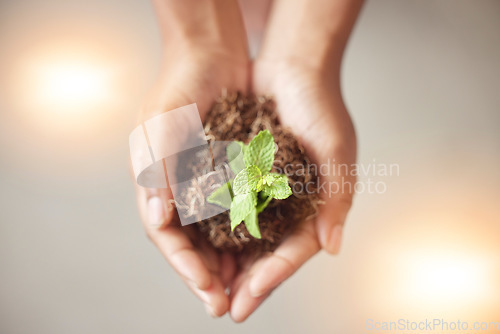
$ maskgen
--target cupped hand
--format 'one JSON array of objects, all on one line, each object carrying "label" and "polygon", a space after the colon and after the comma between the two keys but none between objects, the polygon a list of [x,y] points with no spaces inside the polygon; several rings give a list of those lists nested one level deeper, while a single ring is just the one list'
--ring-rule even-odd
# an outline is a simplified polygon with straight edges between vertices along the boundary
[{"label": "cupped hand", "polygon": [[[339,252],[344,222],[351,206],[355,183],[355,177],[351,176],[349,171],[356,160],[356,142],[354,129],[349,115],[344,105],[340,90],[340,85],[335,75],[299,63],[260,59],[254,63],[252,89],[256,94],[270,94],[275,98],[281,122],[293,131],[311,159],[318,167],[324,164],[330,164],[330,174],[320,175],[321,195],[324,202],[317,217],[303,223],[290,235],[282,243],[273,253],[256,261],[240,264],[241,269],[237,274],[231,286],[231,316],[236,322],[244,321],[270,294],[276,287],[293,274],[308,260],[322,248],[333,255]],[[344,164],[348,166],[347,173],[345,168],[331,169]]]},{"label": "cupped hand", "polygon": [[[287,1],[276,1],[272,23],[266,32],[268,44],[266,49],[250,69],[244,29],[237,2],[197,1],[193,0],[179,1],[154,0],[165,42],[165,54],[160,77],[141,113],[141,121],[163,112],[196,102],[203,120],[213,102],[220,94],[222,89],[271,95],[275,98],[281,122],[292,129],[314,163],[352,166],[356,158],[356,142],[352,123],[342,100],[338,75],[309,64],[321,64],[296,61],[283,55],[298,54],[302,60],[311,58],[308,50],[314,50],[317,60],[328,59],[331,50],[339,58],[361,5],[361,1],[321,2],[319,6],[310,6],[306,0],[297,0],[294,5]],[[351,204],[355,178],[347,174],[340,174],[321,175],[320,184],[326,184],[326,191],[321,194],[325,203],[316,219],[302,223],[273,253],[256,261],[240,256],[237,262],[234,255],[216,252],[198,233],[194,225],[181,227],[172,207],[172,193],[168,190],[137,187],[137,199],[141,218],[148,235],[190,288],[206,305],[208,314],[219,317],[229,310],[233,319],[238,322],[245,320],[275,288],[322,248],[331,253],[339,252],[342,227]],[[339,190],[340,185],[350,188]],[[228,287],[230,291],[229,297],[225,292]]]},{"label": "cupped hand", "polygon": [[[234,258],[229,254],[216,252],[198,233],[194,225],[181,226],[177,216],[173,213],[172,194],[169,189],[153,189],[136,186],[137,201],[142,222],[148,236],[196,296],[200,298],[205,305],[208,313],[215,317],[225,314],[229,308],[229,299],[225,290],[232,280],[236,269]],[[150,94],[141,114],[141,122],[159,113],[196,102],[202,118],[205,116],[214,100],[220,95],[222,89],[247,91],[249,68],[247,59],[235,57],[234,53],[216,48],[200,50],[196,48],[174,48],[166,51],[164,64],[158,82]]]}]

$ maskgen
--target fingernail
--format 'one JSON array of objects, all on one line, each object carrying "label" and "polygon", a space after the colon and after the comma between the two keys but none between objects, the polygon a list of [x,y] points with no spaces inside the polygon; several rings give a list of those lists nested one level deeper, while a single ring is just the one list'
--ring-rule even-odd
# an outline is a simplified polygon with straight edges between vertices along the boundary
[{"label": "fingernail", "polygon": [[257,298],[265,294],[266,290],[259,287],[255,287],[257,288],[250,288],[250,293],[251,297],[256,298]]},{"label": "fingernail", "polygon": [[148,212],[149,224],[153,226],[159,227],[160,226],[164,223],[166,217],[165,212],[165,211],[162,200],[159,197],[156,196],[152,197],[148,200]]},{"label": "fingernail", "polygon": [[322,220],[319,225],[319,236],[320,242],[322,247],[326,249],[328,245],[328,241],[330,240],[331,232],[332,234],[331,225],[327,222],[323,220]]},{"label": "fingernail", "polygon": [[217,318],[217,317],[213,309],[209,304],[205,304],[205,309],[208,315],[213,318]]},{"label": "fingernail", "polygon": [[263,284],[261,280],[255,279],[255,277],[250,281],[249,290],[249,295],[255,298],[261,297],[263,295],[269,290],[275,287],[281,283],[282,282],[266,282]]},{"label": "fingernail", "polygon": [[337,254],[340,252],[343,229],[342,225],[337,225],[332,229],[330,238],[328,244],[328,251],[333,254]]},{"label": "fingernail", "polygon": [[187,279],[189,284],[191,284],[192,287],[196,289],[200,290],[199,286],[194,280],[187,278],[185,279]]},{"label": "fingernail", "polygon": [[210,288],[212,284],[212,281],[210,275],[199,274],[190,267],[188,262],[184,259],[173,259],[172,265],[177,269],[181,276],[183,276],[190,287],[196,290],[200,293],[206,294],[206,290]]}]

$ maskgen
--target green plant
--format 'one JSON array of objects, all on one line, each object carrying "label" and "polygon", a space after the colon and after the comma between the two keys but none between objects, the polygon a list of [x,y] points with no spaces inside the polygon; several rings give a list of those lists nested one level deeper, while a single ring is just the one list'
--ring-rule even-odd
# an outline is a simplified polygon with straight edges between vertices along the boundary
[{"label": "green plant", "polygon": [[[264,210],[272,199],[282,200],[287,198],[293,193],[288,183],[288,178],[285,174],[271,173],[275,153],[274,138],[267,129],[258,133],[247,146],[237,141],[231,143],[226,149],[230,168],[236,174],[235,178],[214,191],[207,199],[208,202],[230,210],[231,231],[244,220],[246,228],[253,237],[260,239],[261,235],[258,223],[258,214]],[[243,159],[238,159],[239,152],[243,152]],[[227,197],[228,190],[232,198]]]}]

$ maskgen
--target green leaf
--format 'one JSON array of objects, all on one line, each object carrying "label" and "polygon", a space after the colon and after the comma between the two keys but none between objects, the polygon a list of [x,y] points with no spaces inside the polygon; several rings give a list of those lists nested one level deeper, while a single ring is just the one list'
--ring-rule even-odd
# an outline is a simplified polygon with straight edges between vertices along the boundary
[{"label": "green leaf", "polygon": [[[273,137],[269,131],[264,130],[254,137],[247,147],[241,142],[234,142],[229,144],[226,151],[231,169],[236,175],[232,184],[229,184],[225,187],[233,191],[235,196],[230,204],[230,212],[231,228],[232,232],[243,220],[247,229],[252,236],[260,239],[261,235],[258,223],[258,214],[262,212],[273,199],[284,199],[290,196],[292,192],[288,182],[288,176],[274,173],[269,173],[272,168],[274,160],[274,152],[275,146]],[[218,201],[218,190],[211,195],[209,201],[215,202]],[[243,161],[241,161],[241,153],[243,153]],[[227,208],[228,203],[224,202]],[[259,192],[259,201],[257,198]]]},{"label": "green leaf", "polygon": [[256,193],[252,192],[250,193],[240,194],[235,196],[231,204],[230,210],[231,230],[233,231],[235,227],[241,223],[248,215],[252,210],[254,210],[257,203],[257,198]]},{"label": "green leaf", "polygon": [[231,190],[231,185],[232,181],[229,181],[217,189],[207,198],[207,202],[213,204],[218,205],[226,209],[230,209],[232,201]]},{"label": "green leaf", "polygon": [[260,192],[263,188],[263,180],[261,176],[257,181],[256,184],[252,183],[251,186],[250,186],[253,191]]},{"label": "green leaf", "polygon": [[244,156],[244,152],[246,148],[243,142],[238,141],[234,141],[229,144],[226,148],[227,157],[229,162],[229,166],[234,173],[236,175],[245,168]]},{"label": "green leaf", "polygon": [[264,130],[259,132],[252,140],[247,147],[244,152],[244,161],[246,166],[254,165],[258,167],[263,174],[267,173],[271,170],[274,160],[274,149],[275,149],[273,136],[271,134],[268,130]]},{"label": "green leaf", "polygon": [[261,239],[261,235],[260,230],[258,223],[258,213],[255,207],[254,207],[246,217],[244,220],[245,225],[248,231],[254,238]]},{"label": "green leaf", "polygon": [[280,174],[274,173],[270,173],[263,176],[263,184],[266,185],[271,185],[277,180],[281,177]]},{"label": "green leaf", "polygon": [[285,199],[289,197],[292,193],[292,191],[289,185],[288,184],[288,178],[285,174],[281,174],[275,181],[273,181],[271,185],[267,184],[263,186],[263,190],[266,195],[276,199]]},{"label": "green leaf", "polygon": [[235,195],[243,194],[262,190],[262,176],[261,171],[257,167],[252,165],[239,172],[234,179],[233,188]]}]

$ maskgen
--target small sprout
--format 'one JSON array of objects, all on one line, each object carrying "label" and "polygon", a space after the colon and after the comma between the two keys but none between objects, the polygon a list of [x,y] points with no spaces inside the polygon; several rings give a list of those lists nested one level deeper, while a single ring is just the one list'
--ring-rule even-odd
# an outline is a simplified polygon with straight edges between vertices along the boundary
[{"label": "small sprout", "polygon": [[[264,210],[272,199],[282,200],[288,198],[292,193],[287,176],[283,174],[271,173],[275,153],[274,138],[268,130],[263,130],[247,145],[237,141],[232,143],[227,147],[227,151],[230,167],[236,175],[234,179],[213,192],[207,199],[208,202],[230,210],[231,231],[244,220],[246,228],[253,237],[260,239],[261,235],[258,223],[258,214]],[[234,158],[242,151],[244,163]],[[230,203],[227,198],[227,189],[233,196]]]}]

